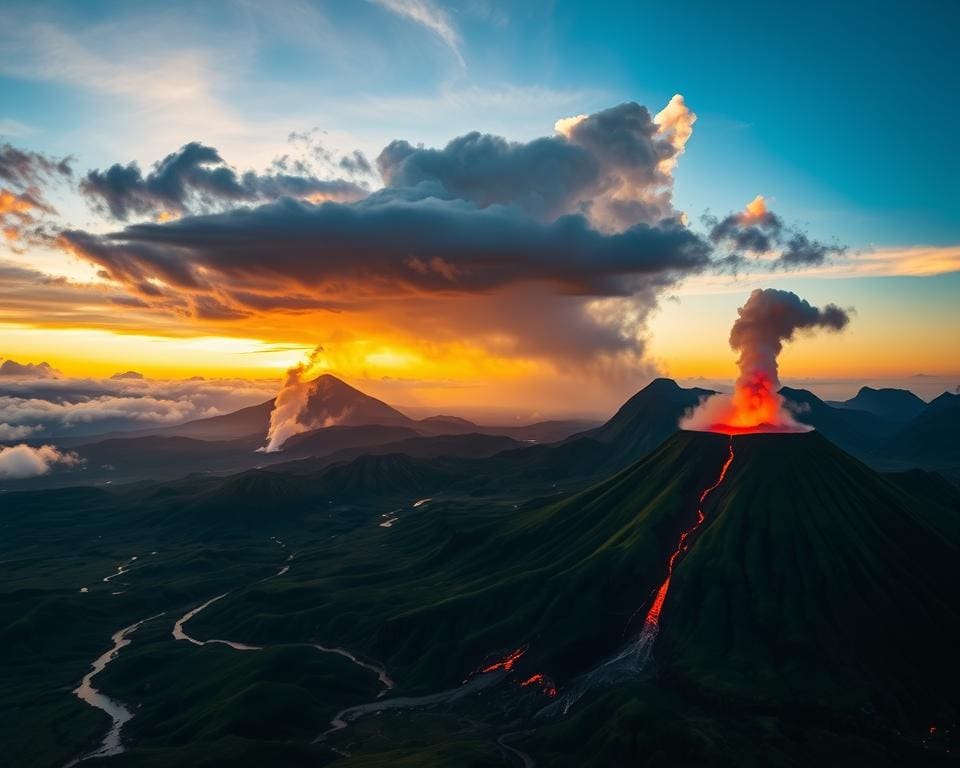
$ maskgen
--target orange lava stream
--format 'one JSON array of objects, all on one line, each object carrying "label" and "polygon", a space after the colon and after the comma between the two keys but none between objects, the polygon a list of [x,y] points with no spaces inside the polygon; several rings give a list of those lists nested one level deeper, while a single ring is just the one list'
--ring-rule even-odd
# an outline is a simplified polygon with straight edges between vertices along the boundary
[{"label": "orange lava stream", "polygon": [[682,532],[677,546],[669,558],[667,577],[660,587],[644,621],[645,627],[658,627],[660,616],[669,587],[676,562],[682,553],[687,550],[686,540],[705,522],[705,515],[703,511],[703,504],[706,498],[723,483],[728,470],[734,459],[733,440],[731,435],[729,446],[729,452],[716,482],[704,490],[701,494],[697,511],[697,521],[689,528]]},{"label": "orange lava stream", "polygon": [[538,673],[528,678],[520,683],[521,687],[528,687],[534,685],[540,686],[544,694],[552,698],[557,695],[557,689],[551,680],[542,674]]},{"label": "orange lava stream", "polygon": [[484,674],[496,671],[501,669],[507,671],[511,671],[515,665],[524,654],[527,648],[523,647],[514,651],[499,661],[478,670],[477,674]]}]

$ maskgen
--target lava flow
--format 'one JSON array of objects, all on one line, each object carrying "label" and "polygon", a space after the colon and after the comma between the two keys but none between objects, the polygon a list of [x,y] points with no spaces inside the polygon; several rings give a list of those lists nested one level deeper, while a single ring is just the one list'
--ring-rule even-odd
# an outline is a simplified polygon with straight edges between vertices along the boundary
[{"label": "lava flow", "polygon": [[481,674],[493,672],[501,669],[507,671],[511,671],[519,659],[523,656],[526,651],[526,647],[521,647],[509,654],[501,660],[480,669],[479,672]]},{"label": "lava flow", "polygon": [[557,688],[551,679],[542,674],[536,673],[520,683],[520,687],[538,686],[544,694],[551,698],[557,696]]},{"label": "lava flow", "polygon": [[655,634],[659,627],[659,620],[662,609],[670,584],[674,568],[677,560],[688,548],[686,541],[702,524],[705,520],[703,505],[707,497],[723,483],[729,468],[734,459],[733,440],[731,435],[729,443],[729,452],[716,481],[701,493],[697,513],[697,520],[692,526],[682,532],[677,546],[668,560],[668,572],[665,580],[660,587],[644,621],[644,626],[641,636]]},{"label": "lava flow", "polygon": [[507,655],[501,659],[488,665],[478,668],[472,672],[468,676],[463,682],[465,684],[477,676],[498,671],[510,672],[521,658],[526,652],[528,646],[522,646]]}]

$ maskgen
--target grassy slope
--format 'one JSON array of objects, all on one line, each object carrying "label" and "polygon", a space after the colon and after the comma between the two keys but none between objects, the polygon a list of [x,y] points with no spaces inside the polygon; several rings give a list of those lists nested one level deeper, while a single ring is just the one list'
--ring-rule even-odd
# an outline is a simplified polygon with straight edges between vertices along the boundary
[{"label": "grassy slope", "polygon": [[388,530],[370,525],[323,557],[308,555],[293,579],[264,584],[214,606],[197,620],[208,631],[251,642],[280,638],[341,642],[385,661],[409,688],[428,690],[457,683],[491,653],[530,643],[529,659],[558,677],[572,674],[621,643],[627,620],[662,579],[665,560],[682,527],[692,522],[698,490],[712,480],[725,457],[725,437],[679,435],[647,459],[584,492],[554,502],[541,500],[515,509],[514,505],[436,501],[420,510],[402,510],[400,522]]},{"label": "grassy slope", "polygon": [[[714,480],[726,452],[726,437],[681,433],[625,471],[580,493],[529,500],[529,486],[491,497],[440,497],[414,511],[411,497],[379,495],[399,477],[406,493],[426,487],[389,457],[354,466],[355,504],[333,503],[322,484],[304,493],[304,479],[264,471],[221,482],[193,478],[169,486],[108,494],[87,490],[20,496],[4,512],[6,539],[0,546],[9,576],[0,593],[0,642],[8,650],[1,695],[0,739],[23,766],[61,764],[105,727],[99,716],[68,693],[115,629],[160,611],[176,612],[226,590],[232,593],[192,621],[191,633],[251,642],[312,640],[341,644],[384,662],[407,693],[455,685],[490,654],[530,643],[522,667],[565,680],[619,646],[628,619],[659,584],[680,530],[692,521],[699,491]],[[690,755],[735,755],[769,716],[778,728],[815,709],[882,715],[902,722],[955,717],[956,665],[945,651],[957,643],[956,549],[948,512],[926,502],[931,522],[911,511],[923,506],[816,435],[737,438],[737,458],[727,482],[708,504],[708,525],[676,572],[656,653],[668,693],[682,702],[659,718],[649,694],[601,693],[597,703],[616,702],[600,722],[573,718],[533,736],[534,754],[552,766],[609,753],[612,763],[659,750],[686,759],[683,745],[702,731],[714,750]],[[118,765],[318,765],[330,757],[305,744],[307,731],[339,704],[370,700],[367,680],[331,678],[327,662],[278,649],[241,658],[155,638],[147,625],[102,679],[144,707],[128,727],[138,749]],[[357,765],[487,764],[498,755],[487,731],[452,731],[429,743],[409,729],[413,714],[378,722],[386,731]],[[120,581],[98,582],[123,557],[156,549],[160,554]],[[868,757],[876,746],[806,728],[797,738],[836,742],[836,755],[849,747]],[[297,556],[286,576],[253,585],[283,560],[269,534],[282,535]],[[753,718],[743,730],[723,714],[731,706]],[[374,523],[400,504],[400,521],[387,530]],[[258,733],[249,713],[267,711],[267,730]],[[704,707],[705,724],[685,708]],[[378,493],[363,497],[367,480]],[[109,593],[126,582],[126,595]]]},{"label": "grassy slope", "polygon": [[657,656],[668,673],[713,695],[747,699],[800,709],[811,707],[882,715],[922,723],[956,719],[960,682],[955,650],[960,640],[960,600],[956,579],[960,548],[914,509],[915,503],[889,482],[813,433],[799,436],[752,436],[735,439],[737,457],[704,532],[679,568],[665,610]]}]

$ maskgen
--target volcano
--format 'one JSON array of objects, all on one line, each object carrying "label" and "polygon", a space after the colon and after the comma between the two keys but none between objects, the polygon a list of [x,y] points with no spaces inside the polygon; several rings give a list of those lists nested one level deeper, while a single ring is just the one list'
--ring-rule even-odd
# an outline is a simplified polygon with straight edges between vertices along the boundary
[{"label": "volcano", "polygon": [[[949,513],[911,496],[816,433],[728,435],[680,431],[642,460],[602,482],[558,501],[532,502],[515,509],[468,508],[411,516],[389,537],[393,568],[385,568],[378,550],[353,549],[349,571],[322,607],[304,608],[298,620],[384,661],[410,689],[426,692],[457,684],[490,654],[527,647],[516,675],[545,674],[556,680],[561,696],[592,670],[636,643],[652,615],[659,626],[647,667],[606,680],[605,685],[634,680],[639,671],[708,700],[762,707],[785,718],[806,711],[915,728],[921,723],[952,721],[960,709],[958,664],[954,650],[960,640],[960,595],[956,589],[960,542],[940,523]],[[288,637],[295,630],[279,617],[274,632]],[[337,618],[349,610],[353,622],[346,633]],[[282,615],[282,584],[272,598],[278,615]],[[245,637],[244,618],[230,628]]]},{"label": "volcano", "polygon": [[661,622],[661,637],[655,653],[663,674],[715,696],[743,698],[784,707],[824,708],[879,714],[901,722],[956,716],[960,689],[955,648],[960,639],[960,595],[957,591],[958,542],[944,537],[929,510],[816,433],[788,435],[760,434],[733,438],[734,459],[698,540],[677,566]]}]

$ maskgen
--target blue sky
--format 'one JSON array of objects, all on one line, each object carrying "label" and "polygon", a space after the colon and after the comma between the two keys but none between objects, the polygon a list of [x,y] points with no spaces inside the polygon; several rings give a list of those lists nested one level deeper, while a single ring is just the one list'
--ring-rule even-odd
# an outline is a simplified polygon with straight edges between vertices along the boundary
[{"label": "blue sky", "polygon": [[[361,149],[371,159],[396,138],[434,148],[471,131],[490,132],[521,143],[553,134],[555,121],[636,101],[655,115],[678,92],[698,117],[670,179],[673,206],[701,236],[709,230],[700,217],[739,211],[758,194],[792,229],[848,250],[831,261],[790,272],[762,267],[756,274],[693,274],[630,311],[618,308],[616,321],[638,351],[624,377],[592,372],[604,407],[616,404],[653,370],[682,377],[725,376],[734,369],[725,334],[750,289],[772,285],[857,310],[850,330],[795,355],[793,377],[896,378],[931,372],[952,381],[960,368],[960,303],[956,301],[960,261],[960,155],[955,148],[960,72],[956,42],[960,5],[952,2],[673,2],[559,2],[479,0],[224,0],[202,3],[6,1],[0,36],[0,141],[58,156],[71,155],[77,174],[135,160],[145,172],[158,160],[193,140],[212,146],[237,170],[264,171],[278,156],[305,151],[289,135],[306,133],[337,154]],[[109,305],[104,311],[119,318],[115,333],[221,335],[291,349],[310,349],[332,325],[328,317],[277,325],[261,332],[257,326],[118,312]],[[6,249],[0,243],[0,260],[86,285],[72,306],[48,322],[115,332],[86,302],[107,289],[89,261],[54,248]],[[101,233],[118,228],[69,183],[43,190],[58,212],[58,226]],[[6,327],[6,355],[59,357],[60,332],[39,323],[37,328]],[[433,353],[411,329],[369,358],[395,361],[415,353],[428,363]],[[531,402],[564,365],[538,349],[536,361],[502,358],[537,370],[524,395]],[[470,327],[480,379],[494,354],[488,327]],[[133,351],[120,336],[108,345],[98,335],[96,345],[111,350],[103,370]],[[52,310],[25,305],[1,320],[23,324]],[[215,371],[242,374],[231,341]],[[422,363],[436,391],[447,386],[443,366]],[[340,361],[367,377],[366,352],[352,352]],[[396,321],[355,331],[354,346]],[[80,370],[89,351],[77,350],[67,368]],[[166,359],[178,360],[183,351],[170,340]],[[383,369],[383,376],[400,382],[404,372]],[[609,305],[591,309],[606,323]]]},{"label": "blue sky", "polygon": [[[449,36],[376,2],[332,2],[212,3],[198,14],[191,4],[39,3],[6,3],[11,21],[0,39],[0,130],[38,148],[74,154],[91,165],[135,158],[146,164],[191,137],[224,147],[233,163],[256,162],[282,146],[289,130],[326,129],[333,143],[354,144],[373,152],[392,137],[438,144],[468,130],[490,130],[519,140],[549,133],[554,119],[632,99],[656,109],[679,91],[699,116],[695,136],[677,173],[677,201],[690,214],[734,209],[761,192],[787,217],[807,223],[812,233],[854,245],[955,244],[960,238],[960,155],[953,146],[960,72],[953,34],[960,12],[954,3],[856,3],[523,3],[471,2],[425,5],[444,24]],[[209,113],[197,107],[208,99]]]}]

